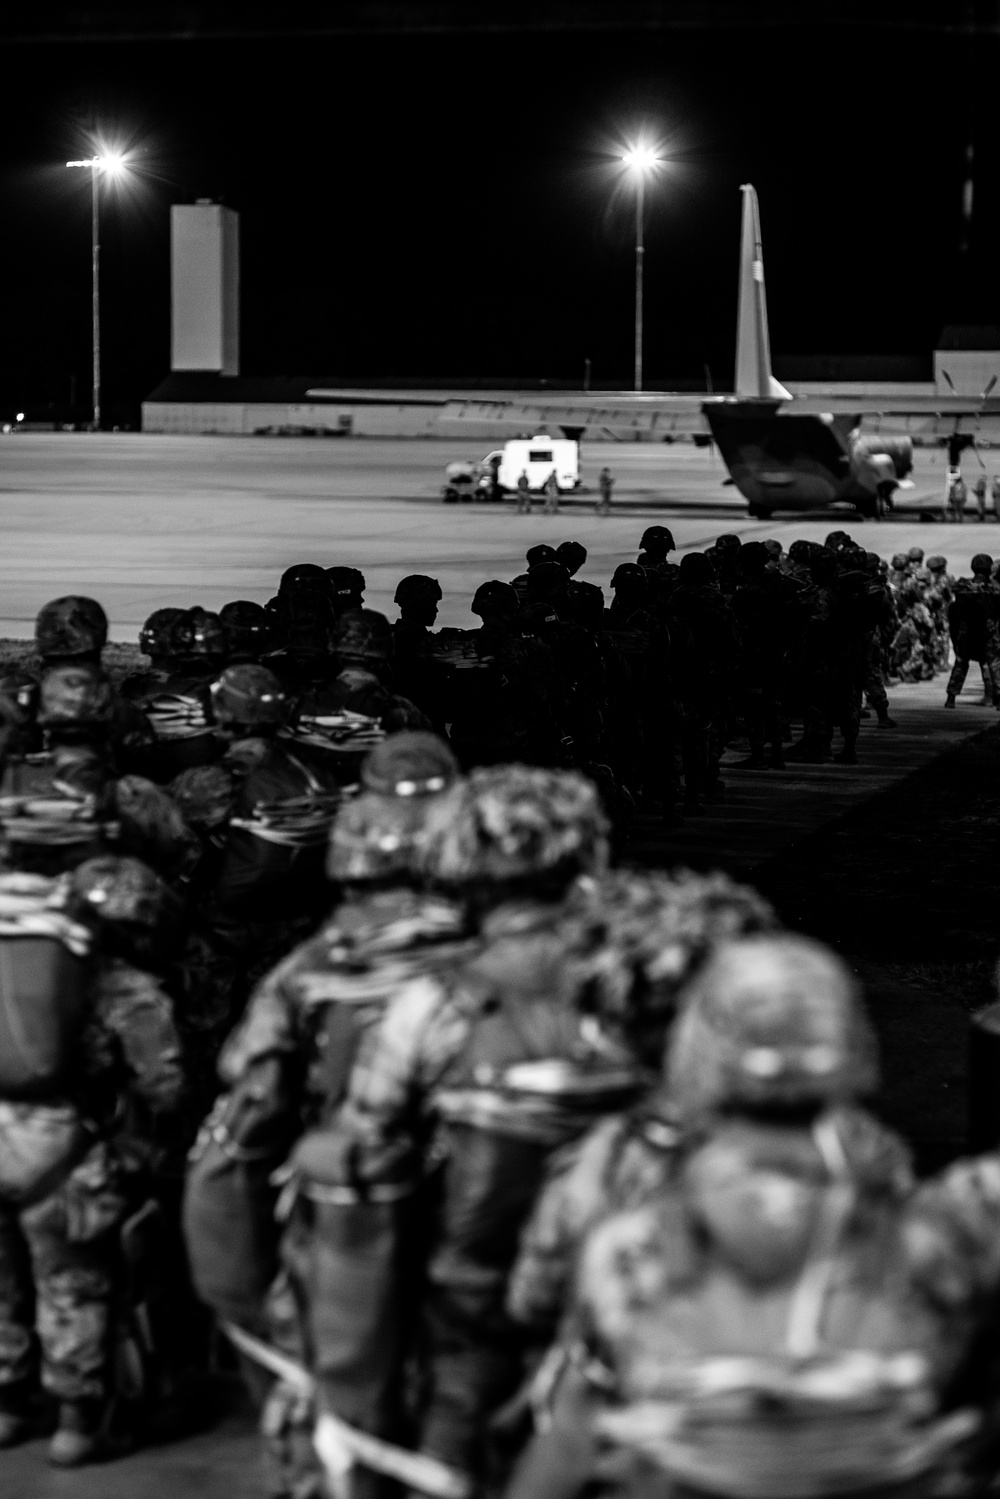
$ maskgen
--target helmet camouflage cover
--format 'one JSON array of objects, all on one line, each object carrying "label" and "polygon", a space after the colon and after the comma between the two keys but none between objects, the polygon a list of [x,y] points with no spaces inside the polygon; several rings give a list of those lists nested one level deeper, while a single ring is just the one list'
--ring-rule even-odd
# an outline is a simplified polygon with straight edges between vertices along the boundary
[{"label": "helmet camouflage cover", "polygon": [[686,991],[668,1051],[667,1074],[669,1093],[683,1114],[690,1115],[733,1109],[789,1108],[844,1103],[873,1089],[877,1079],[876,1049],[853,975],[837,955],[814,940],[792,935],[752,935],[724,943],[711,956]]},{"label": "helmet camouflage cover", "polygon": [[108,622],[104,610],[97,601],[87,597],[70,595],[58,598],[49,602],[40,610],[36,619],[35,634],[36,649],[42,658],[84,656],[101,650],[107,642]]},{"label": "helmet camouflage cover", "polygon": [[278,726],[284,722],[289,705],[287,695],[278,678],[265,667],[252,664],[229,666],[210,687],[214,719],[219,725],[264,726]]},{"label": "helmet camouflage cover", "polygon": [[516,763],[475,769],[458,788],[447,819],[431,833],[428,845],[428,863],[431,874],[445,882],[518,880],[557,869],[568,876],[603,869],[607,861],[607,823],[595,785],[577,772],[531,767]]}]

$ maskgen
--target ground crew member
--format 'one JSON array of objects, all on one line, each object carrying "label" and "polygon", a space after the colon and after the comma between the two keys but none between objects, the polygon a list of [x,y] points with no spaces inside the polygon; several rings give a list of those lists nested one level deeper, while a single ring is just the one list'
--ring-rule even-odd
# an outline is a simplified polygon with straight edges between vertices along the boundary
[{"label": "ground crew member", "polygon": [[972,489],[977,503],[978,521],[985,522],[986,517],[986,503],[988,488],[988,481],[984,470],[977,477]]},{"label": "ground crew member", "polygon": [[516,482],[517,494],[517,514],[530,514],[532,506],[531,495],[527,471],[523,469]]},{"label": "ground crew member", "polygon": [[600,472],[598,480],[600,499],[596,508],[596,513],[600,515],[607,515],[611,513],[613,487],[615,482],[609,468],[605,465]]},{"label": "ground crew member", "polygon": [[994,474],[991,486],[991,496],[993,504],[995,518],[1000,524],[1000,474]]},{"label": "ground crew member", "polygon": [[948,503],[952,513],[952,518],[955,523],[963,523],[968,491],[966,483],[962,475],[958,473],[952,481],[948,497]]},{"label": "ground crew member", "polygon": [[554,466],[545,482],[544,489],[545,499],[544,514],[549,515],[555,515],[559,508],[559,489],[557,472]]}]

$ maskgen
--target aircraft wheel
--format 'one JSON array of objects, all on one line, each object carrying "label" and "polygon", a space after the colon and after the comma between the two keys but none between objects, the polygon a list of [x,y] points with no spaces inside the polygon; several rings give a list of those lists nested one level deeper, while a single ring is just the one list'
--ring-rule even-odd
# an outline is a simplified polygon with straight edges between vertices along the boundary
[{"label": "aircraft wheel", "polygon": [[756,505],[749,505],[748,510],[749,516],[754,519],[763,520],[769,520],[773,513],[771,509],[767,507]]}]

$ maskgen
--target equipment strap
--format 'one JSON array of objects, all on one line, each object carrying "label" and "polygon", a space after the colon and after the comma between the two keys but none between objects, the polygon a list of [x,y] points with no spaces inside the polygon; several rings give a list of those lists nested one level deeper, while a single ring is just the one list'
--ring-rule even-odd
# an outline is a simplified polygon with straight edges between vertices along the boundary
[{"label": "equipment strap", "polygon": [[[314,1433],[314,1444],[327,1472],[338,1499],[348,1499],[348,1480],[351,1468],[358,1464],[391,1477],[436,1499],[470,1499],[472,1483],[466,1475],[426,1454],[416,1453],[354,1428],[331,1412],[324,1410],[319,1413]],[[222,1321],[222,1329],[233,1344],[248,1357],[311,1400],[319,1394],[316,1379],[297,1362],[231,1322]]]}]

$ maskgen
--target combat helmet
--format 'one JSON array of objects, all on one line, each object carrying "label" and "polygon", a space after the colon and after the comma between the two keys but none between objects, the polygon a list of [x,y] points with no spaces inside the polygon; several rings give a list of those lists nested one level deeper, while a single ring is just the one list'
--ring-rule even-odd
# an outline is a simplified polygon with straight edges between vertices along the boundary
[{"label": "combat helmet", "polygon": [[594,991],[601,1014],[635,1036],[651,1066],[663,1066],[662,1048],[668,1026],[675,1017],[679,994],[721,943],[752,933],[773,931],[779,926],[773,909],[755,890],[718,871],[705,875],[682,869],[671,872],[616,869],[583,886],[578,901],[600,932],[599,947],[601,958],[595,974]]},{"label": "combat helmet", "polygon": [[87,860],[76,868],[70,877],[67,904],[75,918],[96,926],[100,930],[102,950],[143,965],[163,953],[180,922],[182,908],[179,899],[159,875],[140,859],[128,856],[101,855]]},{"label": "combat helmet", "polygon": [[925,564],[927,570],[934,573],[947,571],[947,559],[943,556],[935,554],[927,558]]},{"label": "combat helmet", "polygon": [[548,561],[536,565],[529,570],[525,587],[527,597],[531,602],[546,601],[557,603],[564,598],[570,582],[570,573],[564,565],[557,561]]},{"label": "combat helmet", "polygon": [[361,768],[361,794],[342,805],[332,825],[326,867],[329,878],[342,882],[374,881],[418,876],[429,822],[458,781],[458,765],[447,744],[431,733],[409,731],[391,735],[368,755]]},{"label": "combat helmet", "polygon": [[265,667],[249,663],[227,667],[210,688],[213,716],[219,727],[235,730],[243,729],[268,730],[276,729],[284,722],[289,706],[288,697],[278,678]]},{"label": "combat helmet", "polygon": [[327,571],[321,565],[310,563],[299,563],[291,566],[283,572],[279,581],[278,596],[286,595],[301,589],[327,591],[329,586]]},{"label": "combat helmet", "polygon": [[210,832],[224,824],[232,811],[235,799],[235,786],[232,776],[224,766],[211,764],[190,767],[181,772],[169,785],[168,790],[188,826],[199,832]]},{"label": "combat helmet", "polygon": [[586,563],[588,555],[587,548],[577,541],[570,540],[560,543],[556,550],[555,560],[563,565],[567,570],[572,578]]},{"label": "combat helmet", "polygon": [[345,662],[358,661],[387,661],[392,655],[392,629],[386,617],[377,611],[366,609],[348,611],[338,619],[334,636],[333,648],[338,659]]},{"label": "combat helmet", "polygon": [[70,595],[58,598],[44,605],[37,615],[35,627],[36,650],[43,659],[85,657],[98,654],[107,642],[108,622],[104,610],[97,601],[87,597]]},{"label": "combat helmet", "polygon": [[971,571],[975,574],[984,574],[988,575],[992,572],[993,562],[992,557],[987,554],[976,554],[971,561]]},{"label": "combat helmet", "polygon": [[529,570],[543,562],[550,562],[556,560],[556,549],[548,544],[540,543],[529,547],[526,553],[526,560]]},{"label": "combat helmet", "polygon": [[902,553],[897,553],[892,556],[891,560],[891,564],[892,569],[898,572],[902,571],[907,567],[908,559],[906,554]]},{"label": "combat helmet", "polygon": [[92,730],[110,725],[114,714],[115,697],[111,683],[101,669],[89,663],[58,665],[48,670],[41,680],[37,721],[44,729],[60,731]]},{"label": "combat helmet", "polygon": [[155,611],[146,619],[139,633],[139,648],[142,653],[153,658],[167,658],[178,654],[177,627],[186,615],[187,611],[177,607],[167,607]]},{"label": "combat helmet", "polygon": [[573,579],[568,587],[564,607],[568,618],[582,626],[593,629],[603,624],[605,607],[605,600],[603,591],[599,586],[586,581]]},{"label": "combat helmet", "polygon": [[649,527],[644,531],[640,540],[640,551],[644,551],[659,558],[663,558],[676,548],[671,530],[658,524]]},{"label": "combat helmet", "polygon": [[924,550],[918,546],[912,546],[907,553],[907,560],[918,565],[924,561]]},{"label": "combat helmet", "polygon": [[548,886],[565,888],[579,874],[601,871],[608,863],[608,826],[596,788],[591,781],[574,771],[546,769],[514,763],[474,769],[456,794],[447,819],[429,835],[428,866],[434,877],[448,884],[506,884],[543,879]]},{"label": "combat helmet", "polygon": [[477,589],[470,606],[471,612],[485,620],[499,618],[511,620],[518,614],[520,602],[516,589],[511,585],[498,580],[491,580],[481,584]]},{"label": "combat helmet", "polygon": [[413,602],[429,601],[437,603],[444,597],[439,581],[426,575],[410,575],[400,580],[395,590],[393,602],[400,606],[405,606]]},{"label": "combat helmet", "polygon": [[686,991],[668,1051],[667,1076],[669,1093],[685,1116],[723,1111],[818,1108],[844,1102],[871,1091],[877,1082],[876,1050],[853,975],[839,957],[820,943],[795,935],[756,935],[721,944]]},{"label": "combat helmet", "polygon": [[610,582],[611,589],[616,592],[621,591],[643,593],[648,590],[648,577],[644,569],[634,563],[622,563],[615,569]]},{"label": "combat helmet", "polygon": [[363,597],[366,587],[365,577],[358,569],[347,566],[337,565],[326,568],[326,577],[333,601],[334,611],[338,615],[349,609],[361,609],[363,602]]},{"label": "combat helmet", "polygon": [[275,647],[273,618],[263,606],[249,600],[237,600],[226,604],[219,612],[219,618],[226,635],[229,658],[235,663],[255,660]]},{"label": "combat helmet", "polygon": [[226,634],[218,614],[196,606],[185,611],[183,617],[175,624],[176,640],[176,654],[186,659],[204,661],[225,659],[228,646]]}]

